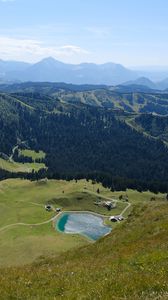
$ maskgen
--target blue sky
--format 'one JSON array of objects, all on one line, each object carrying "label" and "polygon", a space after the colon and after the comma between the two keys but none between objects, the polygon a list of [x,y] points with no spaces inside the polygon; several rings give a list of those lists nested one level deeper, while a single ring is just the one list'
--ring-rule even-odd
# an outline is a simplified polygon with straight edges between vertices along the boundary
[{"label": "blue sky", "polygon": [[90,62],[101,63],[110,62],[120,63],[126,66],[168,66],[168,0],[0,0],[0,59],[21,60],[32,62],[36,62],[45,57],[52,56],[59,60],[70,63]]}]

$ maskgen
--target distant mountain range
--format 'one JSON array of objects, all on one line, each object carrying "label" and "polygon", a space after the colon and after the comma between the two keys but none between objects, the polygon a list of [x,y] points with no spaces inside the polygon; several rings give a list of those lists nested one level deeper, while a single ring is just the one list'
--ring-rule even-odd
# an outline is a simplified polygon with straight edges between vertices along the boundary
[{"label": "distant mountain range", "polygon": [[154,82],[149,79],[145,77],[141,77],[135,80],[126,82],[121,85],[128,86],[132,85],[140,86],[144,86],[154,90],[164,90],[168,88],[168,78],[167,78],[163,80],[158,82]]},{"label": "distant mountain range", "polygon": [[52,82],[62,82],[76,84],[99,84],[116,85],[125,81],[129,80],[133,80],[137,78],[136,72],[128,69],[119,64],[109,63],[98,65],[90,63],[84,63],[77,65],[69,64],[65,64],[51,57],[44,59],[37,63],[33,64],[29,64],[22,62],[8,62],[0,61],[0,75],[1,81],[8,80],[15,81],[30,81],[41,82],[45,81]]},{"label": "distant mountain range", "polygon": [[83,63],[78,65],[62,63],[63,62],[58,61],[51,57],[42,60],[37,63],[33,64],[22,62],[10,61],[6,61],[0,60],[0,83],[19,82],[25,82],[29,81],[36,82],[62,82],[74,84],[88,84],[97,85],[101,84],[108,85],[113,85],[134,86],[138,87],[139,86],[157,90],[164,90],[168,88],[168,78],[158,82],[154,82],[147,78],[141,76],[142,72],[131,70],[119,64],[112,63],[108,63],[99,65],[91,63]]}]

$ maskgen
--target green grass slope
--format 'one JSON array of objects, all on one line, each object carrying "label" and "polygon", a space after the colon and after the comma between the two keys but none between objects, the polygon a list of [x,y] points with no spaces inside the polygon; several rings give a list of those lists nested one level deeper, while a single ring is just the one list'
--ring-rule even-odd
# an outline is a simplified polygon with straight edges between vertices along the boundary
[{"label": "green grass slope", "polygon": [[[46,212],[44,206],[49,202],[53,202],[54,207],[60,206],[61,198],[65,203],[61,206],[71,208],[72,199],[76,200],[76,192],[82,188],[82,183],[77,184],[74,182],[67,183],[63,181],[33,182],[17,179],[11,179],[0,182],[0,266],[21,265],[31,262],[41,255],[53,255],[81,245],[88,244],[87,240],[79,236],[74,235],[72,236],[61,234],[55,230],[52,221],[43,225],[37,226],[31,224],[37,224],[45,222],[51,219],[56,214],[53,212]],[[79,209],[85,206],[82,200],[80,202]],[[30,224],[29,226],[16,225],[19,223]],[[65,199],[69,199],[66,206]],[[58,203],[56,203],[55,199],[58,199]],[[62,193],[64,189],[64,194]]]},{"label": "green grass slope", "polygon": [[34,150],[30,150],[26,149],[24,150],[22,150],[20,151],[22,155],[26,157],[30,157],[34,160],[37,159],[41,159],[45,158],[46,154],[42,151],[36,152]]},{"label": "green grass slope", "polygon": [[3,169],[12,172],[32,172],[33,168],[36,171],[38,171],[43,168],[45,168],[45,164],[43,163],[21,163],[12,161],[8,161],[1,158],[0,159],[0,169]]},{"label": "green grass slope", "polygon": [[[51,257],[47,256],[47,252],[33,264],[22,267],[1,268],[0,277],[0,292],[1,298],[6,300],[11,299],[82,299],[126,299],[130,300],[134,299],[138,300],[161,299],[166,300],[168,296],[168,227],[168,202],[159,196],[155,201],[148,201],[150,194],[145,193],[145,195],[131,191],[128,191],[130,199],[132,199],[133,209],[129,214],[129,218],[114,229],[110,235],[92,244],[84,243],[82,247],[68,251],[54,257],[54,250]],[[40,204],[46,199],[47,191],[50,192],[49,199],[54,193],[60,196],[64,187],[64,193],[73,193],[76,189],[76,182],[55,182],[53,181],[48,183],[47,189],[39,185],[39,194],[37,193],[38,185],[36,191],[37,199],[33,199]],[[53,234],[49,235],[46,228],[40,228],[41,236],[41,242],[36,245],[36,251],[40,251],[41,247],[48,242],[51,236],[54,244]],[[29,236],[24,232],[22,236],[22,230],[17,229],[13,237],[19,242],[19,235],[23,238]],[[11,188],[15,200],[18,187],[22,184],[18,181]],[[24,189],[30,190],[29,182],[26,181],[18,193],[23,193]],[[0,186],[2,196],[5,188],[9,188],[9,181],[5,181],[5,185]],[[60,235],[55,246],[55,251],[61,241],[60,237],[66,235]],[[102,190],[103,195],[109,195],[110,191],[106,190]],[[31,254],[32,248],[27,248],[27,255]],[[83,186],[84,181],[80,181],[78,188]],[[12,201],[9,194],[5,201]],[[34,237],[37,235],[32,233],[30,236]],[[5,234],[12,234],[12,230]],[[30,193],[34,194],[31,189]],[[43,214],[40,218],[44,218]],[[57,240],[57,233],[55,237]]]},{"label": "green grass slope", "polygon": [[[101,197],[108,197],[118,199],[122,192],[112,193],[109,189],[105,189],[101,185],[97,184],[92,185],[91,181],[81,180],[77,182],[73,181],[72,182],[51,180],[47,181],[31,182],[27,180],[13,179],[9,179],[4,181],[0,182],[0,266],[23,265],[31,262],[42,255],[52,256],[63,252],[69,249],[90,243],[90,241],[78,235],[68,235],[57,232],[54,227],[55,225],[50,219],[57,214],[54,212],[46,212],[44,208],[45,204],[49,203],[55,207],[61,207],[63,211],[90,211],[105,215],[120,214],[128,204],[122,201],[117,202],[117,207],[110,212],[105,208],[94,205],[94,202]],[[139,203],[148,203],[154,195],[150,192],[140,193],[128,189],[127,194],[132,205],[124,214],[125,218],[129,214],[133,207]],[[155,199],[162,199],[165,195],[158,194]],[[23,225],[17,223],[31,224],[29,226]],[[95,194],[99,187],[100,194]],[[107,224],[112,224],[107,219]],[[114,229],[114,224],[111,225]],[[34,224],[41,224],[37,226]]]},{"label": "green grass slope", "polygon": [[[93,192],[99,187],[101,191],[108,193],[108,190],[97,184],[92,186],[91,182],[86,183],[86,181],[82,180],[77,182],[73,181],[68,182],[64,181],[58,181],[54,180],[46,181],[33,182],[17,179],[10,179],[0,182],[0,266],[23,265],[27,263],[30,263],[40,256],[45,255],[51,256],[58,253],[61,253],[69,249],[88,244],[90,241],[78,235],[68,235],[57,232],[54,228],[55,224],[49,220],[57,214],[54,212],[45,212],[45,204],[50,203],[55,207],[60,207],[64,210],[88,210],[104,214],[109,213],[107,209],[95,206],[93,202],[97,200],[97,195],[87,193],[83,190],[87,183],[87,188]],[[125,208],[125,203],[121,203],[116,209],[115,212],[117,213]],[[20,225],[18,223],[30,224],[30,226]],[[36,226],[36,224],[47,222],[47,223]]]}]

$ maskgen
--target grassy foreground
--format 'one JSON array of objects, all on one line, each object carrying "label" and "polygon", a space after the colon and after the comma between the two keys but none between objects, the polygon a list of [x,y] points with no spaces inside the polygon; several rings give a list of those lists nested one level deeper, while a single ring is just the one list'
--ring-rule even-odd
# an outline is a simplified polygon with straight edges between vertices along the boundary
[{"label": "grassy foreground", "polygon": [[[62,234],[56,231],[53,223],[49,220],[56,214],[53,212],[46,212],[44,208],[45,204],[50,203],[55,207],[61,207],[64,211],[71,210],[87,210],[107,215],[118,214],[128,205],[122,201],[117,204],[117,208],[109,212],[106,208],[94,206],[94,203],[100,196],[96,194],[98,187],[102,196],[111,197],[117,199],[123,192],[113,193],[108,189],[103,188],[100,184],[93,184],[85,180],[81,180],[77,182],[73,181],[68,182],[64,181],[57,181],[53,180],[47,181],[31,182],[26,180],[14,179],[11,179],[0,182],[0,266],[23,265],[31,262],[41,256],[52,256],[63,252],[72,248],[79,247],[91,242],[79,235],[72,235]],[[153,195],[149,192],[143,193],[139,193],[135,191],[129,190],[127,194],[133,207],[139,203],[148,203]],[[31,224],[28,226],[16,225],[19,223]],[[38,226],[32,225],[47,222],[49,223]],[[126,212],[125,216],[131,211],[132,207]],[[157,198],[163,197],[163,195],[158,195]]]},{"label": "grassy foreground", "polygon": [[[60,207],[64,210],[89,210],[104,214],[109,212],[105,209],[96,207],[93,202],[97,200],[97,195],[84,193],[84,188],[86,185],[86,181],[82,180],[77,182],[73,181],[69,182],[52,180],[48,181],[31,182],[27,180],[14,179],[11,179],[0,182],[0,266],[22,265],[28,263],[30,263],[40,256],[52,256],[56,254],[61,253],[72,248],[79,247],[91,242],[79,235],[72,235],[62,234],[56,231],[52,221],[39,226],[33,225],[45,222],[49,220],[56,215],[54,212],[46,212],[44,208],[45,204],[50,203],[55,207]],[[102,192],[107,192],[99,185],[92,185],[90,181],[87,185],[88,189],[94,192],[99,187]],[[121,203],[116,210],[117,213],[126,206]],[[18,223],[30,224],[30,226],[19,225]]]},{"label": "grassy foreground", "polygon": [[[128,212],[129,216],[125,222],[117,225],[110,235],[93,243],[79,235],[62,234],[56,231],[51,222],[38,226],[15,226],[3,229],[4,226],[22,222],[33,224],[44,222],[51,219],[55,213],[47,213],[44,209],[45,203],[52,203],[55,207],[60,206],[65,210],[85,210],[96,211],[100,213],[109,213],[103,208],[99,208],[92,203],[98,198],[96,192],[99,187],[101,196],[112,197],[116,199],[123,193],[119,192],[114,193],[98,184],[93,184],[84,180],[67,182],[54,180],[48,181],[33,182],[16,179],[11,179],[0,182],[0,299],[4,300],[13,299],[19,300],[82,299],[126,299],[130,300],[149,299],[168,299],[168,221],[168,203],[165,199],[165,195],[155,195],[155,201],[150,201],[154,195],[149,192],[144,193],[128,190],[127,195],[132,206]],[[116,214],[127,205],[123,202],[116,210]]]},{"label": "grassy foreground", "polygon": [[[19,223],[36,224],[45,222],[55,216],[55,212],[46,212],[44,208],[45,204],[51,202],[55,208],[61,204],[69,209],[73,208],[72,201],[77,202],[77,197],[79,197],[78,189],[80,191],[83,185],[82,183],[77,184],[74,182],[67,183],[63,181],[33,182],[16,179],[11,179],[0,182],[0,266],[20,265],[32,262],[35,259],[40,256],[47,255],[51,256],[69,249],[87,244],[89,242],[81,236],[71,235],[73,236],[61,234],[55,230],[52,222],[38,226],[22,226],[18,225],[6,228],[6,226]],[[81,200],[78,209],[84,209],[82,208],[88,204]],[[97,198],[91,195],[91,202]]]},{"label": "grassy foreground", "polygon": [[54,258],[41,258],[35,263],[28,266],[5,269],[1,269],[0,276],[0,290],[1,298],[6,300],[11,299],[35,299],[39,300],[48,299],[102,299],[104,300],[123,299],[133,300],[168,299],[168,228],[168,203],[164,200],[157,201],[135,206],[128,220],[119,226],[108,236],[93,244],[81,248],[77,250],[74,249]]}]

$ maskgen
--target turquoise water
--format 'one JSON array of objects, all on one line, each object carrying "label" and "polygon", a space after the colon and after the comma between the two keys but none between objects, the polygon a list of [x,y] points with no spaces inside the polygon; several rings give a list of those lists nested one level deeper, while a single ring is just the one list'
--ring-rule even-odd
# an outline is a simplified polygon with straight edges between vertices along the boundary
[{"label": "turquoise water", "polygon": [[90,213],[66,213],[61,216],[56,225],[59,231],[72,234],[77,233],[86,236],[91,239],[96,240],[105,235],[111,231],[111,228],[103,224],[103,220],[101,217],[94,215]]}]

